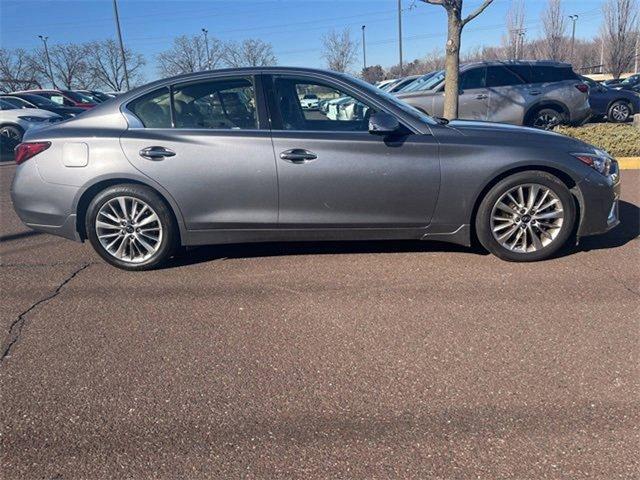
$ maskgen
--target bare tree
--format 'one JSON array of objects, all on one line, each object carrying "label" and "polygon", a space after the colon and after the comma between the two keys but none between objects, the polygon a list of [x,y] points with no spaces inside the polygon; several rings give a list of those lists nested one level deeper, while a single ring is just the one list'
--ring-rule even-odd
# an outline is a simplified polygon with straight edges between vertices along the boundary
[{"label": "bare tree", "polygon": [[[56,85],[63,86],[68,89],[88,88],[94,85],[94,77],[89,71],[89,66],[86,60],[87,56],[87,44],[61,44],[52,46],[49,50],[52,69]],[[44,76],[50,77],[45,52],[41,49],[37,49],[33,56],[33,61],[38,71]]]},{"label": "bare tree", "polygon": [[272,45],[259,39],[246,39],[240,43],[230,42],[225,45],[222,51],[222,59],[229,67],[258,66],[267,66],[276,64],[277,60],[274,54]]},{"label": "bare tree", "polygon": [[446,9],[448,21],[448,27],[446,47],[445,70],[445,89],[444,116],[449,119],[458,118],[459,73],[461,39],[462,31],[465,26],[483,12],[494,0],[485,0],[471,13],[466,17],[462,19],[463,0],[422,0],[423,2],[434,5],[440,5]]},{"label": "bare tree", "polygon": [[524,29],[526,13],[524,0],[513,0],[507,12],[506,21],[506,26],[507,30],[502,39],[502,43],[505,49],[505,54],[507,59],[517,59],[523,56],[525,27]]},{"label": "bare tree", "polygon": [[609,70],[615,78],[619,78],[621,74],[631,68],[636,54],[636,45],[638,33],[638,5],[636,0],[607,0],[603,7],[604,17],[602,27],[602,34],[605,46],[605,62]]},{"label": "bare tree", "polygon": [[24,89],[34,88],[40,86],[39,80],[42,78],[34,67],[32,59],[28,53],[22,49],[10,50],[2,48],[0,51],[0,91],[7,92]]},{"label": "bare tree", "polygon": [[[116,91],[120,91],[126,88],[124,70],[121,53],[119,48],[115,41],[111,39],[93,42],[88,45],[87,56],[89,67],[96,80],[96,83],[100,85]],[[125,49],[125,56],[127,64],[128,74],[131,86],[142,82],[142,68],[146,63],[144,57],[131,51],[130,49]]]},{"label": "bare tree", "polygon": [[186,73],[191,73],[216,68],[222,61],[223,46],[219,39],[213,38],[208,39],[208,49],[203,36],[199,35],[192,36],[181,36],[174,38],[172,47],[169,49],[160,53],[157,57],[158,64],[157,69],[159,74],[164,77]]},{"label": "bare tree", "polygon": [[548,0],[547,6],[542,13],[541,19],[543,26],[543,48],[544,46],[543,55],[548,59],[558,61],[566,58],[566,43],[565,34],[567,26],[567,17],[562,6],[562,0]]},{"label": "bare tree", "polygon": [[323,36],[322,41],[323,45],[322,52],[322,56],[326,61],[329,69],[338,72],[346,72],[355,61],[358,53],[359,43],[351,38],[350,29],[346,28],[340,32],[333,30]]},{"label": "bare tree", "polygon": [[374,65],[365,68],[362,70],[361,75],[362,79],[372,84],[374,84],[384,79],[385,73],[381,65]]}]

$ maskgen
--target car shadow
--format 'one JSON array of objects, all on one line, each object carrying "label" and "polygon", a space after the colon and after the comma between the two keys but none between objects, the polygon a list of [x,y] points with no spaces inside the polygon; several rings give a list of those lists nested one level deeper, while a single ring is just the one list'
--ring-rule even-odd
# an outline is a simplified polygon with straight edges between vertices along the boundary
[{"label": "car shadow", "polygon": [[576,250],[581,251],[586,251],[619,247],[624,245],[640,236],[640,208],[634,204],[624,201],[619,201],[619,214],[620,224],[605,234],[587,237],[582,238]]},{"label": "car shadow", "polygon": [[[257,258],[263,257],[309,255],[372,254],[378,253],[465,252],[480,255],[489,255],[481,246],[466,247],[437,241],[408,241],[397,241],[291,242],[235,244],[192,247],[183,250],[172,258],[164,267],[169,269],[223,259]],[[640,236],[640,209],[635,205],[621,200],[619,207],[620,224],[606,234],[583,238],[578,246],[566,249],[555,258],[565,256],[580,252],[619,247]]]},{"label": "car shadow", "polygon": [[310,255],[370,254],[379,253],[456,252],[474,252],[478,254],[486,254],[481,248],[467,248],[463,246],[434,241],[400,240],[386,241],[354,241],[288,242],[258,243],[217,245],[182,249],[164,268],[172,268],[195,264],[222,259],[256,258],[263,257]]}]

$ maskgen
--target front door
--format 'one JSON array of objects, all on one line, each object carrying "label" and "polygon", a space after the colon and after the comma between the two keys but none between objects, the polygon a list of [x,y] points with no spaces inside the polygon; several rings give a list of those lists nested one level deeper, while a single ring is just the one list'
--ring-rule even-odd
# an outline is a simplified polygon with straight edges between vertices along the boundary
[{"label": "front door", "polygon": [[489,104],[489,91],[486,85],[486,67],[477,67],[465,71],[460,74],[459,87],[460,91],[459,96],[459,118],[473,120],[487,120]]},{"label": "front door", "polygon": [[134,101],[127,109],[142,123],[136,128],[130,128],[121,137],[122,148],[134,167],[166,188],[178,203],[188,230],[205,230],[223,228],[257,228],[275,226],[277,222],[277,175],[269,129],[262,127],[263,118],[259,118],[258,111],[260,89],[255,88],[254,77],[220,77],[202,81],[174,85],[172,92],[167,88],[157,90]]},{"label": "front door", "polygon": [[[320,81],[303,75],[278,75],[268,78],[270,105],[273,122],[272,136],[278,171],[279,197],[279,225],[284,228],[367,227],[388,228],[426,226],[430,221],[437,197],[439,184],[439,162],[437,154],[437,143],[433,136],[411,134],[408,129],[405,135],[388,139],[368,133],[368,119],[374,109],[348,87],[328,79]],[[312,93],[319,98],[317,109],[301,108],[301,98]]]}]

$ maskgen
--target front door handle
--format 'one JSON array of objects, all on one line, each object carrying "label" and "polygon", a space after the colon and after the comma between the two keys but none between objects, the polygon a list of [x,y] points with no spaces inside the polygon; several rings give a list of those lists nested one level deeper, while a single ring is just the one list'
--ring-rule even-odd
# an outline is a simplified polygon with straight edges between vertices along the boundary
[{"label": "front door handle", "polygon": [[479,99],[484,99],[488,98],[488,95],[486,94],[479,94],[474,98]]},{"label": "front door handle", "polygon": [[301,149],[290,149],[280,153],[280,158],[291,163],[305,163],[317,159],[317,155],[314,153],[307,150]]},{"label": "front door handle", "polygon": [[540,95],[542,92],[538,90],[533,90],[529,91],[530,95]]},{"label": "front door handle", "polygon": [[155,160],[162,159],[162,158],[175,156],[175,152],[171,150],[161,146],[151,146],[143,149],[139,152],[140,156],[148,159]]}]

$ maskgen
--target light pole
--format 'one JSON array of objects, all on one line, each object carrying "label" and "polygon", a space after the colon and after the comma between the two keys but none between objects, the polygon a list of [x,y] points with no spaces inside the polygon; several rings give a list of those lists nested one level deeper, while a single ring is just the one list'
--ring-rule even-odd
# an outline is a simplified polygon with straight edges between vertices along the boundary
[{"label": "light pole", "polygon": [[398,0],[397,4],[398,10],[398,42],[399,48],[399,66],[400,76],[404,75],[403,74],[403,62],[402,39],[402,5],[401,0]]},{"label": "light pole", "polygon": [[210,58],[208,40],[208,30],[204,28],[200,29],[202,30],[204,36],[206,51],[207,69],[210,69]]},{"label": "light pole", "polygon": [[572,30],[571,51],[571,62],[574,63],[574,55],[575,35],[576,25],[577,19],[580,17],[577,15],[570,15],[569,18],[571,19],[572,23]]},{"label": "light pole", "polygon": [[56,89],[57,88],[53,74],[52,69],[50,58],[48,50],[47,39],[48,41],[48,36],[38,35],[38,37],[42,40],[44,44],[45,54],[47,62],[50,78],[54,89]]},{"label": "light pole", "polygon": [[113,4],[117,33],[119,41],[120,49],[123,63],[124,73],[127,90],[130,90],[129,78],[127,69],[125,52],[122,37],[118,11],[117,0],[113,0]]},{"label": "light pole", "polygon": [[520,54],[523,52],[524,48],[524,38],[526,31],[525,29],[519,29],[515,31],[516,33],[515,56],[515,60],[519,60]]},{"label": "light pole", "polygon": [[367,66],[366,59],[366,41],[365,32],[366,26],[362,24],[361,30],[362,28],[362,38],[363,58],[363,70],[366,70]]}]

